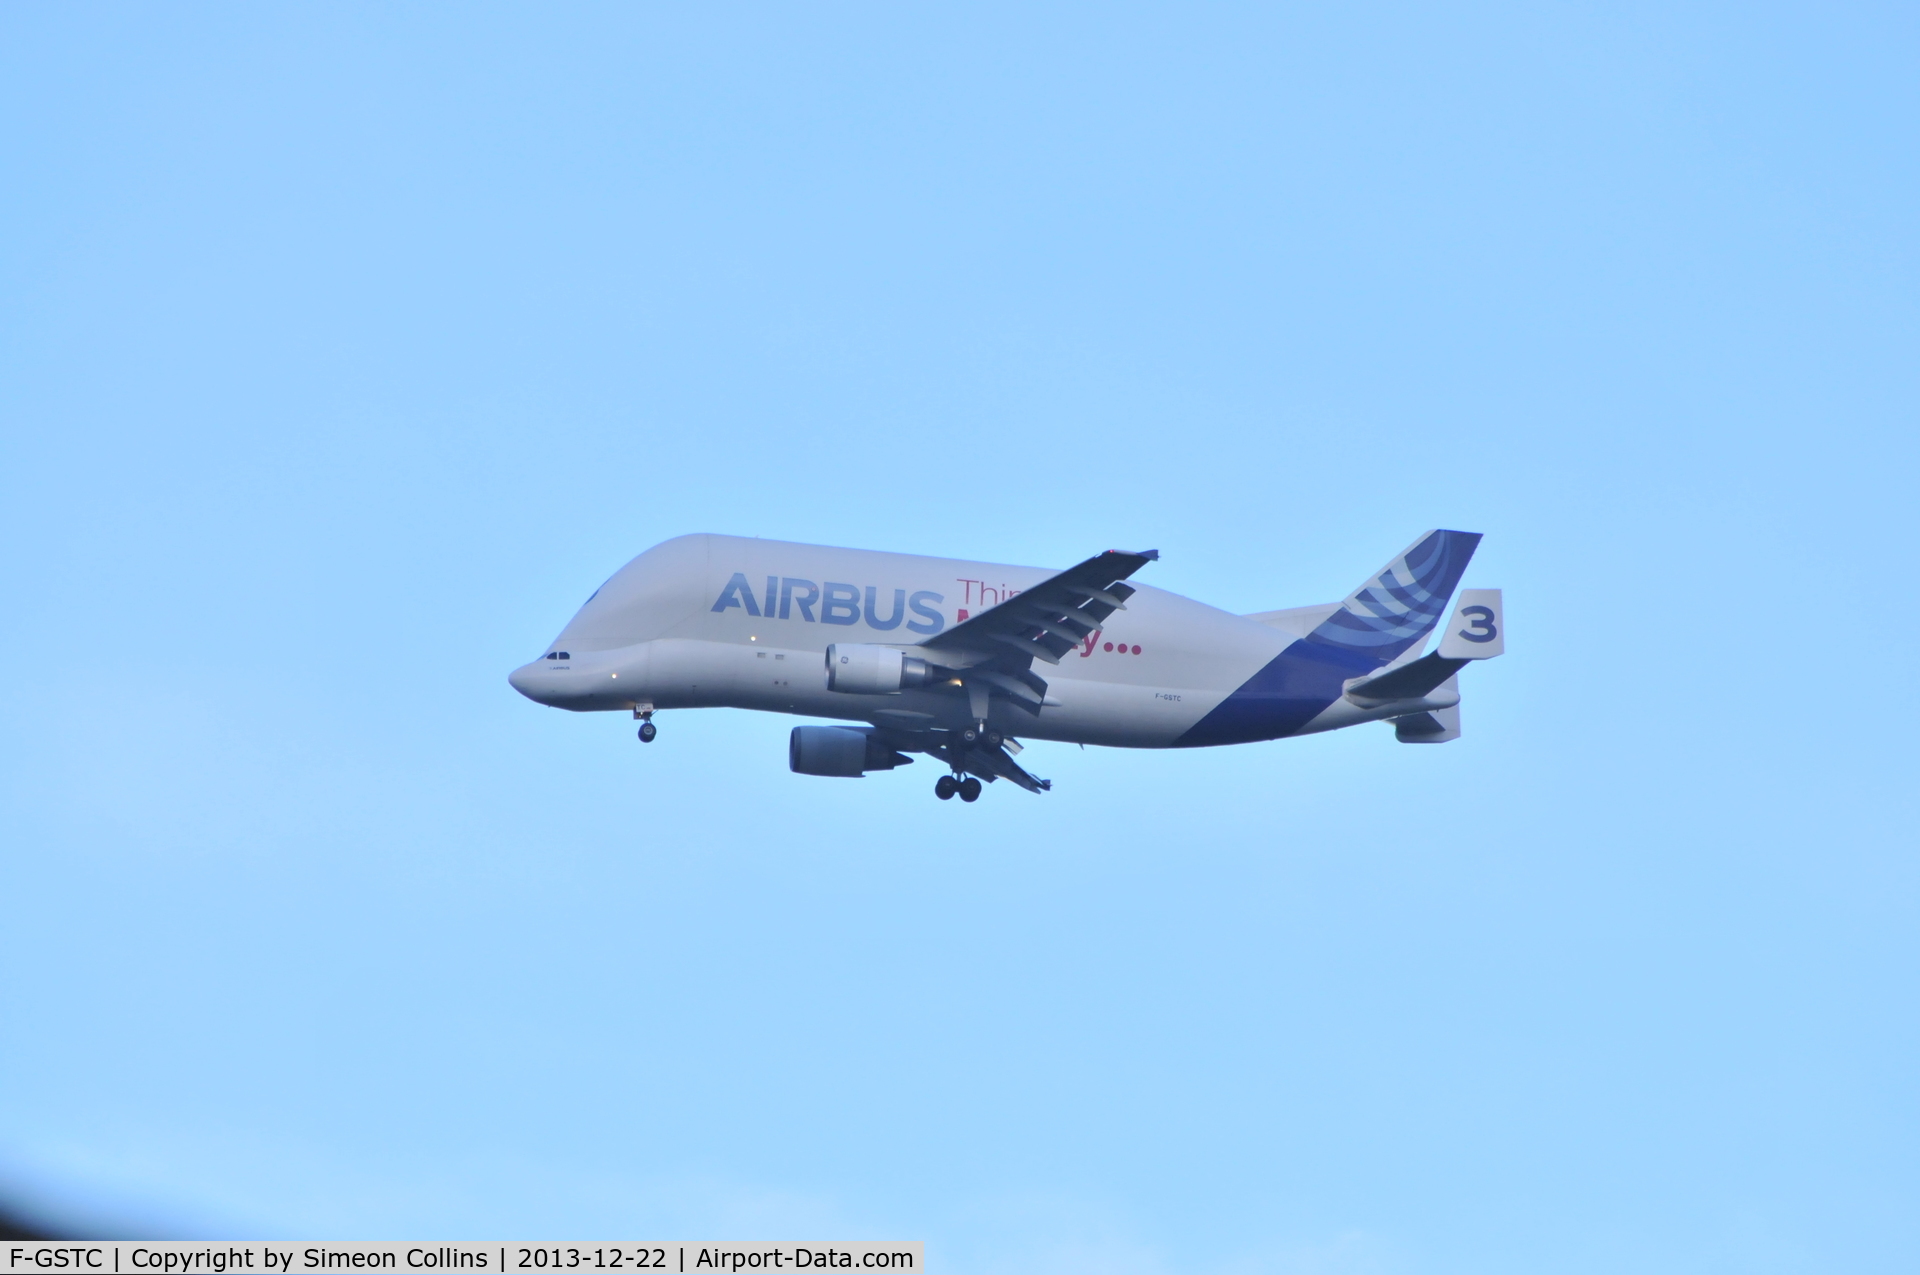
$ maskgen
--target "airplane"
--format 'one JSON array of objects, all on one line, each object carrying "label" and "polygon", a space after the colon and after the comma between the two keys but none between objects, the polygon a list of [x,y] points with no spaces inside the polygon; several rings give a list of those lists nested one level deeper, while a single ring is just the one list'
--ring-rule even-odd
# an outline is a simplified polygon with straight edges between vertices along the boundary
[{"label": "airplane", "polygon": [[[971,803],[999,778],[1035,794],[1052,788],[1017,762],[1023,738],[1131,748],[1187,748],[1271,740],[1384,720],[1404,743],[1443,743],[1460,736],[1458,673],[1470,662],[1503,654],[1505,633],[1500,589],[1465,589],[1448,605],[1482,536],[1436,529],[1425,534],[1340,602],[1239,616],[1130,579],[1159,553],[1107,550],[1063,571],[707,534],[671,538],[634,558],[595,591],[541,657],[511,672],[510,685],[535,703],[576,711],[633,711],[642,743],[656,739],[655,713],[667,708],[731,707],[833,719],[858,725],[799,725],[789,736],[789,769],[808,776],[852,777],[894,769],[923,754],[946,766],[934,794]],[[1421,653],[1443,616],[1447,626],[1435,651]]]}]

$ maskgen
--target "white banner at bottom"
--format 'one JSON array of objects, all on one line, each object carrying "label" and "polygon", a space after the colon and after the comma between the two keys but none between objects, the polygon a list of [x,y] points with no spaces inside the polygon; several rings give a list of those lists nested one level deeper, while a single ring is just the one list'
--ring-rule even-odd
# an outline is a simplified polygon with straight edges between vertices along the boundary
[{"label": "white banner at bottom", "polygon": [[473,1273],[480,1275],[600,1275],[607,1272],[622,1275],[739,1275],[746,1272],[924,1272],[924,1242],[509,1242],[231,1242],[182,1241],[42,1242],[7,1243],[1,1251],[0,1275],[62,1272],[66,1275],[291,1275],[364,1272]]}]

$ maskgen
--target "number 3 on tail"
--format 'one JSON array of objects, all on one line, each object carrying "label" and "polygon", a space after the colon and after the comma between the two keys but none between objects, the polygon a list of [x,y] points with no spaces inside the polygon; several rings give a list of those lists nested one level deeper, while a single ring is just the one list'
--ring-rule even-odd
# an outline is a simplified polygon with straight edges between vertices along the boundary
[{"label": "number 3 on tail", "polygon": [[1458,631],[1458,636],[1468,641],[1479,643],[1492,642],[1498,635],[1498,630],[1493,622],[1494,613],[1492,609],[1482,605],[1471,605],[1460,608],[1458,615],[1469,620],[1469,627]]},{"label": "number 3 on tail", "polygon": [[1505,627],[1501,591],[1496,589],[1463,589],[1443,635],[1437,654],[1444,659],[1478,660],[1496,657],[1504,653]]}]

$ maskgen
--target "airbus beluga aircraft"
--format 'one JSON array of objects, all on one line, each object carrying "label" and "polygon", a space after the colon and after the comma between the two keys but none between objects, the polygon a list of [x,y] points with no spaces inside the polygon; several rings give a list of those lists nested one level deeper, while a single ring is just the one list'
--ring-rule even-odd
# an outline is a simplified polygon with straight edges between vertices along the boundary
[{"label": "airbus beluga aircraft", "polygon": [[[513,671],[509,684],[533,701],[573,711],[633,711],[643,743],[655,739],[657,710],[724,706],[834,719],[858,725],[797,725],[789,738],[789,767],[807,775],[853,777],[910,763],[914,752],[945,765],[935,795],[974,802],[987,782],[1004,779],[1035,793],[1052,787],[1017,764],[1017,737],[1136,748],[1198,747],[1260,741],[1386,720],[1402,743],[1439,743],[1459,737],[1457,673],[1469,662],[1504,652],[1500,590],[1468,589],[1448,606],[1481,536],[1440,529],[1424,535],[1341,602],[1240,616],[1130,580],[1159,553],[1108,550],[1062,572],[706,534],[669,539],[631,560],[589,598],[542,657]],[[1446,630],[1432,654],[1420,654],[1443,616]]]}]

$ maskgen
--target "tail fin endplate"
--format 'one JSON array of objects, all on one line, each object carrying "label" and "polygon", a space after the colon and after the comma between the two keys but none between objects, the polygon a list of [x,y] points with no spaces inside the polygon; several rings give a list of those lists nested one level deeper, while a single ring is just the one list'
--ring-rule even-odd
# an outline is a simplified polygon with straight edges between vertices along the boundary
[{"label": "tail fin endplate", "polygon": [[1501,589],[1463,589],[1437,651],[1442,658],[1471,660],[1492,658],[1504,653],[1505,627]]}]

